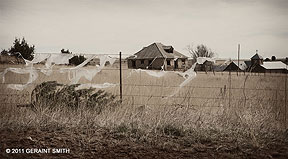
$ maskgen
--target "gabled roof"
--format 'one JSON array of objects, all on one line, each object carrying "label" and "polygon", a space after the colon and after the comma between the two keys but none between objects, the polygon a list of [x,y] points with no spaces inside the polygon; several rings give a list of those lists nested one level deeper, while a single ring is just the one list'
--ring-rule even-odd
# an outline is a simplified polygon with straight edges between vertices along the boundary
[{"label": "gabled roof", "polygon": [[252,63],[251,61],[244,61],[244,62],[248,68],[249,67],[253,64]]},{"label": "gabled roof", "polygon": [[270,62],[266,61],[268,62],[264,62],[262,63],[264,64],[260,65],[266,69],[284,69],[288,70],[287,67],[288,66],[284,63],[280,61],[268,61]]},{"label": "gabled roof", "polygon": [[[127,59],[146,59],[163,58],[188,58],[188,57],[182,54],[177,51],[171,46],[166,46],[160,43],[154,43],[150,45],[146,47],[145,47],[136,53],[135,52],[134,56],[131,56]],[[171,53],[164,51],[168,49],[170,50],[174,50]]]},{"label": "gabled roof", "polygon": [[257,52],[252,58],[251,56],[251,60],[256,60],[263,59],[263,57],[259,55],[258,54]]},{"label": "gabled roof", "polygon": [[239,62],[239,66],[238,65],[238,61],[237,63],[233,61],[228,65],[227,65],[225,69],[223,70],[235,69],[236,71],[239,67],[239,70],[240,70],[244,71],[247,67],[248,66],[244,63],[246,62],[241,61],[243,62]]}]

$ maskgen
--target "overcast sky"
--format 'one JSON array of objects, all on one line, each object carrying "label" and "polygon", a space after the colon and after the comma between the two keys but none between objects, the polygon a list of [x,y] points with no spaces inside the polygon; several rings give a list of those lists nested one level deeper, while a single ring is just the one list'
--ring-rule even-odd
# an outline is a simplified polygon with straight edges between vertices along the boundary
[{"label": "overcast sky", "polygon": [[121,51],[126,54],[134,54],[145,46],[155,42],[160,42],[166,45],[172,45],[178,52],[187,53],[185,49],[187,45],[192,44],[195,46],[199,44],[205,44],[219,55],[217,57],[232,58],[237,58],[237,43],[241,44],[241,58],[249,58],[255,54],[255,49],[259,50],[259,54],[265,57],[270,57],[274,55],[277,57],[283,57],[288,56],[288,51],[287,47],[288,41],[288,0],[170,0],[78,0],[0,0],[0,49],[6,49],[11,46],[15,37],[25,37],[29,44],[34,44],[36,48],[36,52],[59,52],[63,48],[68,49],[76,53],[117,53]]}]

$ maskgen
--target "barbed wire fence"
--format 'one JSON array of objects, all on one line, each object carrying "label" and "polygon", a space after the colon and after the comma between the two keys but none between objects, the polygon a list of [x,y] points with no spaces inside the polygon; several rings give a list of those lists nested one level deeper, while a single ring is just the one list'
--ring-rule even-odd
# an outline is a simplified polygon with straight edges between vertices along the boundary
[{"label": "barbed wire fence", "polygon": [[[246,109],[250,107],[258,107],[263,110],[268,106],[274,106],[275,112],[279,113],[279,120],[283,121],[286,129],[287,127],[287,74],[260,73],[242,72],[197,72],[197,79],[193,79],[188,85],[179,86],[184,79],[171,71],[166,71],[171,74],[160,77],[152,77],[146,73],[141,71],[133,73],[133,69],[128,69],[126,59],[122,59],[118,54],[105,54],[105,55],[118,57],[118,61],[110,67],[104,67],[101,71],[105,73],[96,75],[97,79],[90,82],[95,83],[106,81],[112,81],[118,85],[112,88],[106,89],[124,102],[129,102],[129,104],[137,106],[183,106],[191,108],[222,108],[237,107],[241,109]],[[24,80],[20,80],[21,77],[17,77],[17,74],[11,74],[10,78],[19,79],[20,83],[7,80],[0,83],[1,92],[0,93],[0,106],[15,106],[23,104],[29,104],[31,101],[31,91],[39,84],[54,78],[57,82],[57,77],[46,78],[44,75],[27,86],[31,89],[19,91],[7,89],[7,85],[12,84],[25,84]],[[0,68],[0,72],[4,71],[6,67],[11,67],[7,65]],[[53,72],[59,72],[60,67],[53,68]],[[35,68],[39,73],[42,68]],[[88,81],[82,81],[79,83],[83,84]],[[21,65],[16,67],[22,67]],[[176,93],[174,92],[180,90]]]}]

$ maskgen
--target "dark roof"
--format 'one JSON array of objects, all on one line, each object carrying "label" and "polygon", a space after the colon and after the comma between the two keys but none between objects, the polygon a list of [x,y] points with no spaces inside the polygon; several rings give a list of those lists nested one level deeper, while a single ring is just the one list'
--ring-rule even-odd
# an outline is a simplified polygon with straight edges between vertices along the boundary
[{"label": "dark roof", "polygon": [[227,65],[225,69],[222,71],[237,71],[238,69],[241,70],[237,65],[237,64],[232,61],[229,65]]},{"label": "dark roof", "polygon": [[256,60],[263,59],[263,57],[259,55],[258,54],[257,52],[252,58],[251,56],[251,60]]},{"label": "dark roof", "polygon": [[[128,57],[128,59],[146,59],[163,58],[188,58],[188,57],[182,54],[177,51],[171,46],[166,46],[160,43],[154,43],[150,45],[146,47],[145,47],[136,53],[132,56]],[[171,52],[167,52],[167,50],[171,50]]]},{"label": "dark roof", "polygon": [[253,64],[252,63],[251,61],[244,61],[244,62],[248,68],[249,67]]}]

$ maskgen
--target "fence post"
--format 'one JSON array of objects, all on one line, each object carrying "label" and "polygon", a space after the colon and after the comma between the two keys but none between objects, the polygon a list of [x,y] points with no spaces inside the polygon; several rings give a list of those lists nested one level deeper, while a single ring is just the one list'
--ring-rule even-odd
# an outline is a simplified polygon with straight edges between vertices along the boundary
[{"label": "fence post", "polygon": [[229,109],[231,106],[231,71],[229,71]]},{"label": "fence post", "polygon": [[120,100],[122,103],[122,61],[121,63],[122,59],[121,56],[121,52],[119,53],[119,57],[120,71],[119,69],[120,75]]},{"label": "fence post", "polygon": [[[287,129],[287,72],[284,77],[285,77],[285,104],[284,111],[284,115],[285,129]],[[286,66],[287,68],[287,65]]]},{"label": "fence post", "polygon": [[238,44],[238,62],[237,75],[238,77],[238,73],[240,70],[239,71],[240,68],[240,60],[239,62],[240,58],[240,44]]}]

